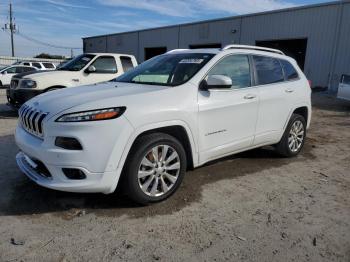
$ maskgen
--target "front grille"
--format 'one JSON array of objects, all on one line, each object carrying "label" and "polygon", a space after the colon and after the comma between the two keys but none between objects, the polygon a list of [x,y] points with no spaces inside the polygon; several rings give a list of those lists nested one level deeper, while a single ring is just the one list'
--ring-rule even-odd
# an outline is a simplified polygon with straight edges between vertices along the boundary
[{"label": "front grille", "polygon": [[13,89],[17,88],[19,81],[19,80],[12,79],[10,83],[10,88]]},{"label": "front grille", "polygon": [[26,105],[23,105],[19,110],[19,120],[21,123],[23,128],[28,132],[42,139],[44,135],[43,130],[43,121],[48,114],[35,109]]}]

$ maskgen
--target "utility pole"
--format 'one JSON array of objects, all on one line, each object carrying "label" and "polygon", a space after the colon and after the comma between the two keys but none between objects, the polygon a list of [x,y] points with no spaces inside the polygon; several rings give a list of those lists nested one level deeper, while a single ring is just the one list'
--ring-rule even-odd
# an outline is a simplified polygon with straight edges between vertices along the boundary
[{"label": "utility pole", "polygon": [[9,23],[6,23],[4,28],[2,29],[4,30],[8,30],[10,31],[11,41],[11,45],[12,57],[14,57],[14,32],[15,34],[17,30],[16,23],[15,25],[14,20],[12,8],[12,4],[10,1],[9,8]]},{"label": "utility pole", "polygon": [[10,24],[11,40],[12,56],[13,58],[14,56],[14,43],[13,34],[15,30],[15,24],[13,24],[12,8],[12,3],[10,3]]}]

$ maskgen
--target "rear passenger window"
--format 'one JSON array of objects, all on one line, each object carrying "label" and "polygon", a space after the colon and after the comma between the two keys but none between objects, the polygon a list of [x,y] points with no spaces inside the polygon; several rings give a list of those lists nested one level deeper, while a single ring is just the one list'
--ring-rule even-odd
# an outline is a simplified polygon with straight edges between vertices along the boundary
[{"label": "rear passenger window", "polygon": [[120,59],[123,69],[124,73],[125,72],[129,70],[134,68],[131,57],[121,56]]},{"label": "rear passenger window", "polygon": [[28,72],[33,71],[36,69],[32,67],[23,67],[22,71],[23,69],[23,72]]},{"label": "rear passenger window", "polygon": [[24,72],[23,69],[25,67],[16,67],[15,73],[18,74]]},{"label": "rear passenger window", "polygon": [[40,64],[41,63],[32,63],[33,66],[39,69],[41,69],[42,68]]},{"label": "rear passenger window", "polygon": [[54,65],[50,63],[44,63],[42,64],[46,67],[44,68],[49,68],[50,69],[54,68]]},{"label": "rear passenger window", "polygon": [[255,67],[256,69],[258,85],[263,85],[275,83],[282,82],[284,81],[284,77],[281,65],[277,59],[271,57],[257,56],[253,56]]},{"label": "rear passenger window", "polygon": [[287,80],[291,80],[299,78],[299,76],[296,70],[291,63],[285,60],[280,60],[280,61],[282,65],[284,70],[285,76]]},{"label": "rear passenger window", "polygon": [[248,56],[244,55],[232,55],[224,58],[211,69],[208,75],[224,75],[230,77],[232,80],[233,88],[243,88],[251,86],[251,79],[249,61]]},{"label": "rear passenger window", "polygon": [[30,66],[30,64],[26,62],[22,64],[29,66]]}]

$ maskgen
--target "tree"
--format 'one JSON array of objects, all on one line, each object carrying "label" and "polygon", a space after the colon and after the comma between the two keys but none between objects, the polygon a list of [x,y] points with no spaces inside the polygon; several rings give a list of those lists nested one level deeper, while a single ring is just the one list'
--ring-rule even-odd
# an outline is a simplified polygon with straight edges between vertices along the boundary
[{"label": "tree", "polygon": [[67,57],[60,55],[51,55],[46,53],[42,53],[40,54],[35,56],[34,58],[50,59],[64,59]]}]

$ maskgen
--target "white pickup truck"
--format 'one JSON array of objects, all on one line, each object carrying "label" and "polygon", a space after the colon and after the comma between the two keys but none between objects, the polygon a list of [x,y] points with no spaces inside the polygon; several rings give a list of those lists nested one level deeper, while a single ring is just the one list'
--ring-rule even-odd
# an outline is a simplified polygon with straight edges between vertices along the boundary
[{"label": "white pickup truck", "polygon": [[86,53],[76,57],[53,71],[38,71],[34,73],[25,73],[16,75],[12,78],[10,86],[7,90],[7,98],[10,105],[14,107],[18,107],[33,97],[42,93],[63,88],[94,84],[111,80],[121,75],[125,72],[137,66],[137,62],[134,56],[122,54],[102,53]]}]

